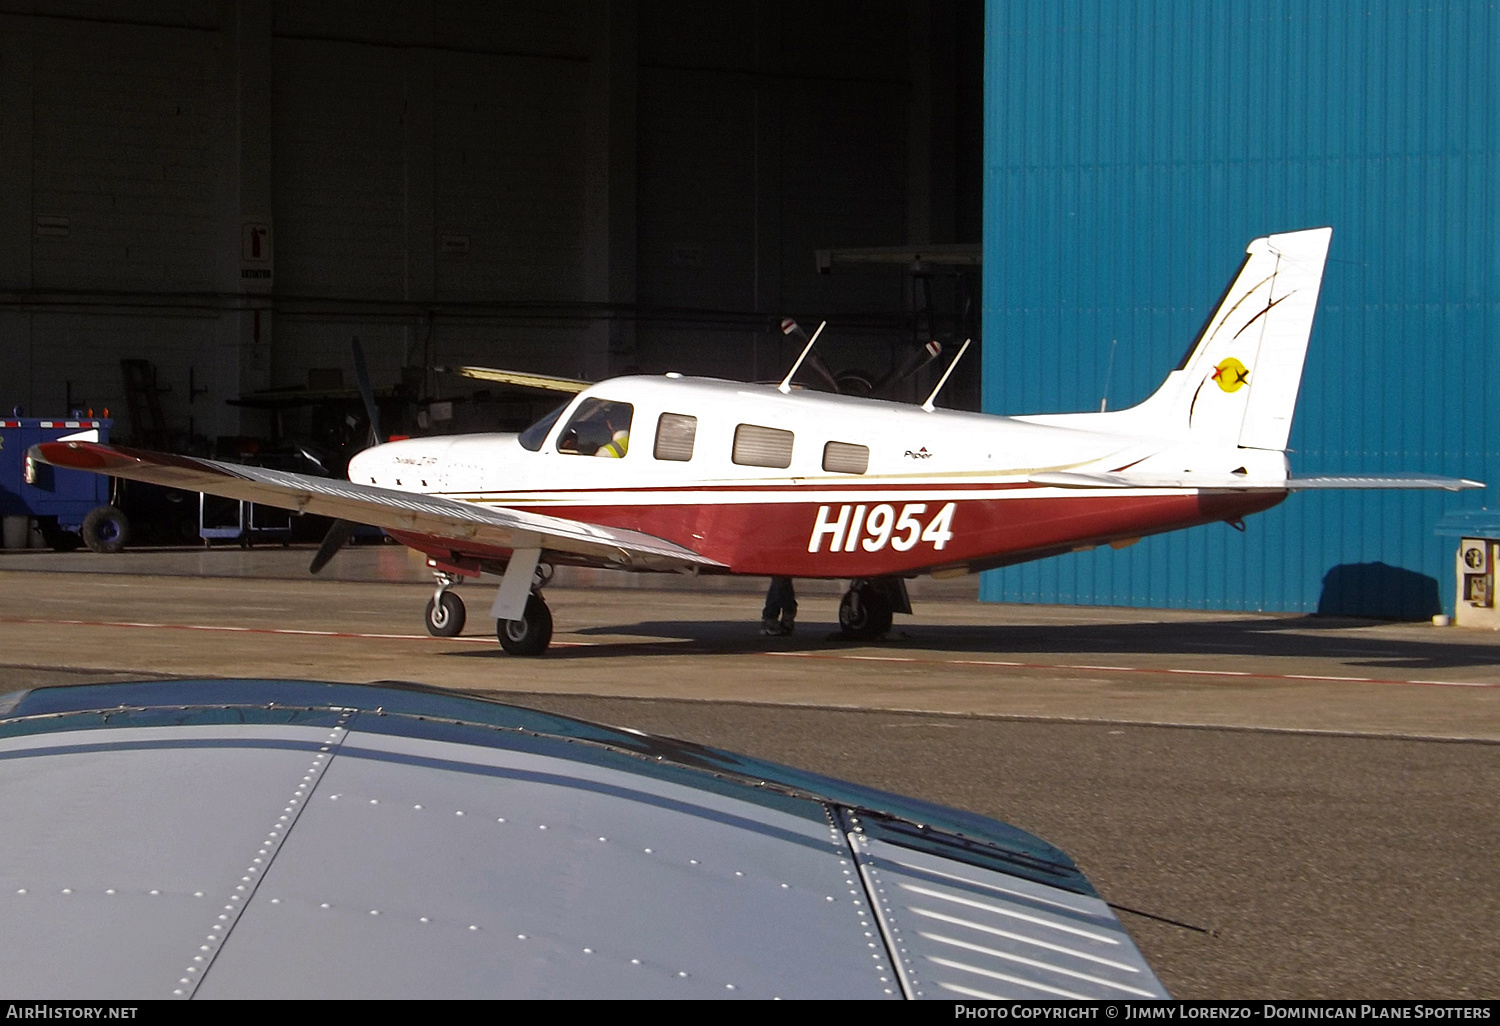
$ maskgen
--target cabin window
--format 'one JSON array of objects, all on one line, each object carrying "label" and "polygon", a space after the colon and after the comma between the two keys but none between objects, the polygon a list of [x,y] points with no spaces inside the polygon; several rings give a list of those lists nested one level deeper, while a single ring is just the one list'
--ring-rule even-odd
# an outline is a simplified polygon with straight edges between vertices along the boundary
[{"label": "cabin window", "polygon": [[565,454],[620,458],[625,455],[629,444],[629,432],[633,415],[632,404],[590,397],[582,401],[559,437],[557,445],[558,452]]},{"label": "cabin window", "polygon": [[694,416],[669,413],[663,413],[659,419],[653,453],[656,460],[689,461],[693,456],[697,420]]},{"label": "cabin window", "polygon": [[736,428],[733,445],[732,460],[737,465],[777,468],[786,468],[790,467],[794,435],[791,431],[747,424],[741,424]]},{"label": "cabin window", "polygon": [[518,437],[519,444],[531,451],[539,451],[547,435],[566,408],[567,403],[557,407],[520,433]]},{"label": "cabin window", "polygon": [[868,470],[869,456],[869,447],[857,444],[831,441],[826,444],[823,455],[822,467],[826,471],[840,473],[863,474]]}]

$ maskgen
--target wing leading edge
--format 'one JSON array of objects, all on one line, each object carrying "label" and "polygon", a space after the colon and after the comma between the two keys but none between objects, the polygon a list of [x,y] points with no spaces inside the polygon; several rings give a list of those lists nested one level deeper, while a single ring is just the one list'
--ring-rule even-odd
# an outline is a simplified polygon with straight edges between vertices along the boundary
[{"label": "wing leading edge", "polygon": [[505,508],[494,508],[440,497],[236,464],[86,442],[45,442],[31,448],[32,457],[56,466],[89,471],[343,519],[373,526],[503,549],[539,548],[593,558],[605,565],[640,569],[675,570],[723,567],[721,563],[653,535]]}]

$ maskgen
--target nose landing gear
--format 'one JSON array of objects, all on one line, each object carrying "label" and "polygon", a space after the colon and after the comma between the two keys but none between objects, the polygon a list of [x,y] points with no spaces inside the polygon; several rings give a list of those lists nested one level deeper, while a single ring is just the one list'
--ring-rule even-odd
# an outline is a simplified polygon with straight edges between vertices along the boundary
[{"label": "nose landing gear", "polygon": [[438,571],[435,575],[438,583],[432,599],[427,603],[424,621],[429,634],[436,637],[455,637],[461,633],[466,623],[466,610],[462,599],[448,590],[461,582],[463,578]]}]

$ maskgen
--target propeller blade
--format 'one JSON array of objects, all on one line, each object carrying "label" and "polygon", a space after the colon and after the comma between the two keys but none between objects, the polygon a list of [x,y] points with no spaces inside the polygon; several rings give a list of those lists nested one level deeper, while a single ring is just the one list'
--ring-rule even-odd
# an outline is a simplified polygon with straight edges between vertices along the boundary
[{"label": "propeller blade", "polygon": [[872,394],[881,395],[888,389],[904,381],[931,362],[942,352],[942,345],[935,340],[931,340],[923,346],[911,352],[901,364],[894,368],[873,385]]},{"label": "propeller blade", "polygon": [[358,338],[354,337],[352,341],[353,360],[358,389],[369,420],[370,430],[370,439],[368,444],[372,446],[380,443],[382,439],[379,424],[379,416],[362,348]]},{"label": "propeller blade", "polygon": [[357,525],[351,521],[338,519],[333,522],[309,565],[309,572],[316,575],[350,539]]},{"label": "propeller blade", "polygon": [[806,363],[827,385],[835,393],[839,393],[841,389],[835,376],[822,359],[815,351],[808,355]]},{"label": "propeller blade", "polygon": [[[836,377],[818,353],[809,351],[804,362],[821,378],[832,392],[839,393],[841,390]],[[805,343],[809,340],[809,336],[794,319],[787,317],[781,320],[781,329],[784,335],[796,338]]]}]

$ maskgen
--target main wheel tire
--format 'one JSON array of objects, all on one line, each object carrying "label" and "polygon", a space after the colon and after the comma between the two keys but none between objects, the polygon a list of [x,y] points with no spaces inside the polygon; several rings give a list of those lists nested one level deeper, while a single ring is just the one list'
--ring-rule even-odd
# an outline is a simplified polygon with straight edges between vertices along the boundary
[{"label": "main wheel tire", "polygon": [[117,553],[123,550],[129,539],[130,527],[128,519],[122,511],[112,506],[100,506],[87,514],[81,527],[82,539],[89,549],[98,553]]},{"label": "main wheel tire", "polygon": [[845,637],[854,640],[873,640],[882,637],[891,627],[893,620],[893,612],[886,596],[874,588],[862,587],[845,592],[839,607],[839,620],[841,631]]},{"label": "main wheel tire", "polygon": [[497,634],[500,645],[509,654],[520,656],[538,656],[544,653],[549,645],[553,630],[553,623],[550,609],[538,595],[532,594],[528,599],[523,618],[518,620],[497,620]]},{"label": "main wheel tire", "polygon": [[449,591],[443,591],[439,599],[428,600],[425,613],[425,625],[429,634],[436,637],[455,637],[461,633],[466,623],[466,609],[461,597]]}]

